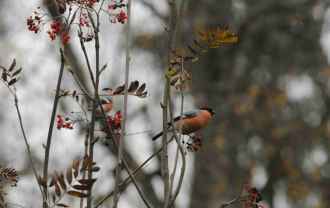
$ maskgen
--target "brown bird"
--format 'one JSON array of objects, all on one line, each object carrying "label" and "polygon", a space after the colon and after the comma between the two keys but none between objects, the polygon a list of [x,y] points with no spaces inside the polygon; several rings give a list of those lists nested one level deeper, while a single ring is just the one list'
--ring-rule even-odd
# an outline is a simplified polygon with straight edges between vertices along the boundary
[{"label": "brown bird", "polygon": [[[174,118],[174,128],[179,131],[181,127],[182,134],[187,135],[195,132],[207,126],[209,122],[214,115],[214,111],[210,108],[206,107],[203,107],[196,110],[185,112],[182,117],[180,116]],[[162,133],[164,132],[160,132],[152,138],[152,140],[156,140],[157,139],[164,134]]]}]

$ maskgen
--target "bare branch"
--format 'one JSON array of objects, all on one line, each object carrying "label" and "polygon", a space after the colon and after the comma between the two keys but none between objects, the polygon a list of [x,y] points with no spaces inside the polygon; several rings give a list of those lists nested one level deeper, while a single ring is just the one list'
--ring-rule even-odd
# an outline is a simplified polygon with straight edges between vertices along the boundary
[{"label": "bare branch", "polygon": [[[43,180],[47,182],[48,176],[48,171],[49,157],[51,145],[52,135],[55,119],[57,108],[60,97],[59,95],[60,91],[60,87],[61,85],[64,68],[64,64],[65,60],[64,59],[64,55],[62,49],[60,49],[61,60],[61,64],[57,84],[55,95],[51,117],[50,124],[48,132],[47,141],[45,149],[45,159],[43,169]],[[47,184],[45,187],[44,185],[44,194],[46,198],[45,199],[46,201],[43,202],[43,207],[46,208],[48,207],[47,200],[48,192],[47,188]]]}]

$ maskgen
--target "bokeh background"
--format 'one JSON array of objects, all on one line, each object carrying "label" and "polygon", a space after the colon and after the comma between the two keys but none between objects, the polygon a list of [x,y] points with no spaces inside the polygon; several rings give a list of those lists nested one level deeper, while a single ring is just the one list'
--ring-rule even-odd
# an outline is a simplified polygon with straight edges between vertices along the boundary
[{"label": "bokeh background", "polygon": [[[250,182],[260,190],[264,199],[264,207],[285,208],[330,208],[330,164],[329,160],[330,136],[330,70],[328,63],[330,52],[330,3],[325,0],[220,0],[186,1],[181,30],[178,36],[178,48],[191,43],[198,28],[228,25],[230,29],[240,36],[237,44],[210,50],[195,63],[185,67],[192,75],[191,87],[185,94],[185,111],[204,104],[213,107],[217,114],[208,128],[203,131],[203,146],[201,150],[187,155],[188,167],[183,189],[175,206],[190,208],[219,207],[221,203],[235,197],[243,183]],[[23,69],[21,80],[17,85],[19,100],[22,106],[23,119],[38,167],[42,168],[43,148],[47,134],[57,73],[59,68],[58,42],[49,42],[45,29],[38,35],[27,32],[26,19],[39,4],[47,10],[42,1],[28,1],[0,1],[0,64],[7,67],[14,57]],[[126,149],[133,165],[140,163],[160,146],[150,141],[151,136],[161,129],[161,108],[163,73],[166,66],[166,29],[169,9],[166,1],[133,0],[133,28],[132,71],[130,79],[146,82],[149,95],[144,99],[129,97],[128,133]],[[0,129],[1,133],[0,166],[13,167],[19,171],[20,177],[18,187],[9,189],[7,199],[12,207],[39,207],[41,199],[29,165],[12,98],[5,87],[0,87]],[[124,34],[122,25],[110,23],[105,15],[102,32],[101,62],[109,65],[101,81],[101,87],[114,87],[124,82]],[[78,126],[73,130],[55,130],[51,155],[51,171],[64,170],[71,160],[82,156],[84,135]],[[113,171],[115,164],[114,155],[101,143],[96,145],[95,158],[101,168],[95,188],[96,197],[101,197],[113,188]],[[162,193],[158,158],[151,162],[138,176],[140,183],[154,207],[160,207]],[[121,198],[120,207],[144,207],[133,187],[129,187]],[[61,101],[60,114],[80,109],[70,98]],[[72,37],[73,60],[83,66],[82,54],[77,41]],[[63,87],[69,89],[76,88],[70,74],[66,72]],[[179,94],[174,91],[174,109],[179,113],[180,105]],[[122,109],[122,97],[114,98],[116,111]],[[175,148],[171,146],[170,154],[174,156]],[[111,207],[111,200],[103,206]],[[68,198],[69,203],[76,203]],[[72,36],[77,33],[73,29]]]}]

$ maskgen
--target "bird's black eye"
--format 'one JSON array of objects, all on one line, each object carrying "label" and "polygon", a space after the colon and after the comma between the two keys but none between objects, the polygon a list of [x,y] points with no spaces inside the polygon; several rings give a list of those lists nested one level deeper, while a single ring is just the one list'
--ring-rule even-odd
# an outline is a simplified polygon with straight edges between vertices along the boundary
[{"label": "bird's black eye", "polygon": [[106,104],[108,102],[106,100],[102,99],[101,102],[101,104]]}]

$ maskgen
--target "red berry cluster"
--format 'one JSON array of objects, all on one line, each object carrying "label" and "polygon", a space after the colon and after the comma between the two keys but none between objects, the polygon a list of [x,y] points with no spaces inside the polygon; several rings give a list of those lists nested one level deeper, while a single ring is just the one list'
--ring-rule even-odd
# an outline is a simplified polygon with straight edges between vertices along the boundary
[{"label": "red berry cluster", "polygon": [[201,135],[197,134],[193,134],[195,135],[190,136],[189,140],[187,142],[183,142],[183,144],[185,144],[188,151],[192,152],[196,152],[201,149],[202,145],[202,139]]},{"label": "red berry cluster", "polygon": [[115,130],[120,130],[121,128],[122,115],[120,111],[117,111],[112,118],[112,116],[107,116],[107,123],[109,126],[110,127],[114,129]]},{"label": "red berry cluster", "polygon": [[[37,33],[40,31],[40,27],[42,23],[42,17],[39,11],[37,10],[36,12],[35,10],[31,16],[27,18],[27,22],[28,30],[32,32]],[[39,10],[39,7],[38,8]]]},{"label": "red berry cluster", "polygon": [[78,34],[81,39],[85,42],[86,42],[90,41],[94,39],[94,33],[92,29],[91,30],[91,25],[90,20],[87,13],[83,12],[80,13],[79,22],[79,26],[81,27],[82,31],[81,30]]},{"label": "red berry cluster", "polygon": [[247,194],[246,199],[244,203],[244,208],[263,208],[263,206],[258,203],[262,200],[262,198],[261,193],[254,187],[252,187],[248,184],[247,183],[244,187],[244,191],[245,190]]},{"label": "red berry cluster", "polygon": [[49,37],[52,41],[56,39],[56,36],[60,35],[61,40],[64,45],[68,43],[70,39],[70,36],[68,32],[63,29],[61,21],[55,20],[50,24],[50,28],[47,32],[49,36]]},{"label": "red berry cluster", "polygon": [[73,123],[70,119],[66,118],[62,117],[64,116],[58,115],[57,116],[56,121],[57,129],[65,128],[66,129],[73,129]]},{"label": "red berry cluster", "polygon": [[82,27],[90,27],[90,23],[87,13],[82,13],[84,12],[80,13],[79,21],[79,25]]},{"label": "red berry cluster", "polygon": [[[127,21],[128,17],[124,9],[127,7],[127,4],[124,3],[124,0],[116,1],[117,0],[112,0],[110,4],[108,5],[108,9],[110,14],[113,18],[111,20],[112,23],[116,23],[118,22],[122,24],[123,24]],[[118,12],[116,12],[119,8],[120,11]],[[114,13],[115,11],[115,14]]]},{"label": "red berry cluster", "polygon": [[126,23],[125,22],[128,18],[128,17],[124,11],[122,9],[119,14],[116,15],[117,21],[121,23],[122,24]]}]

